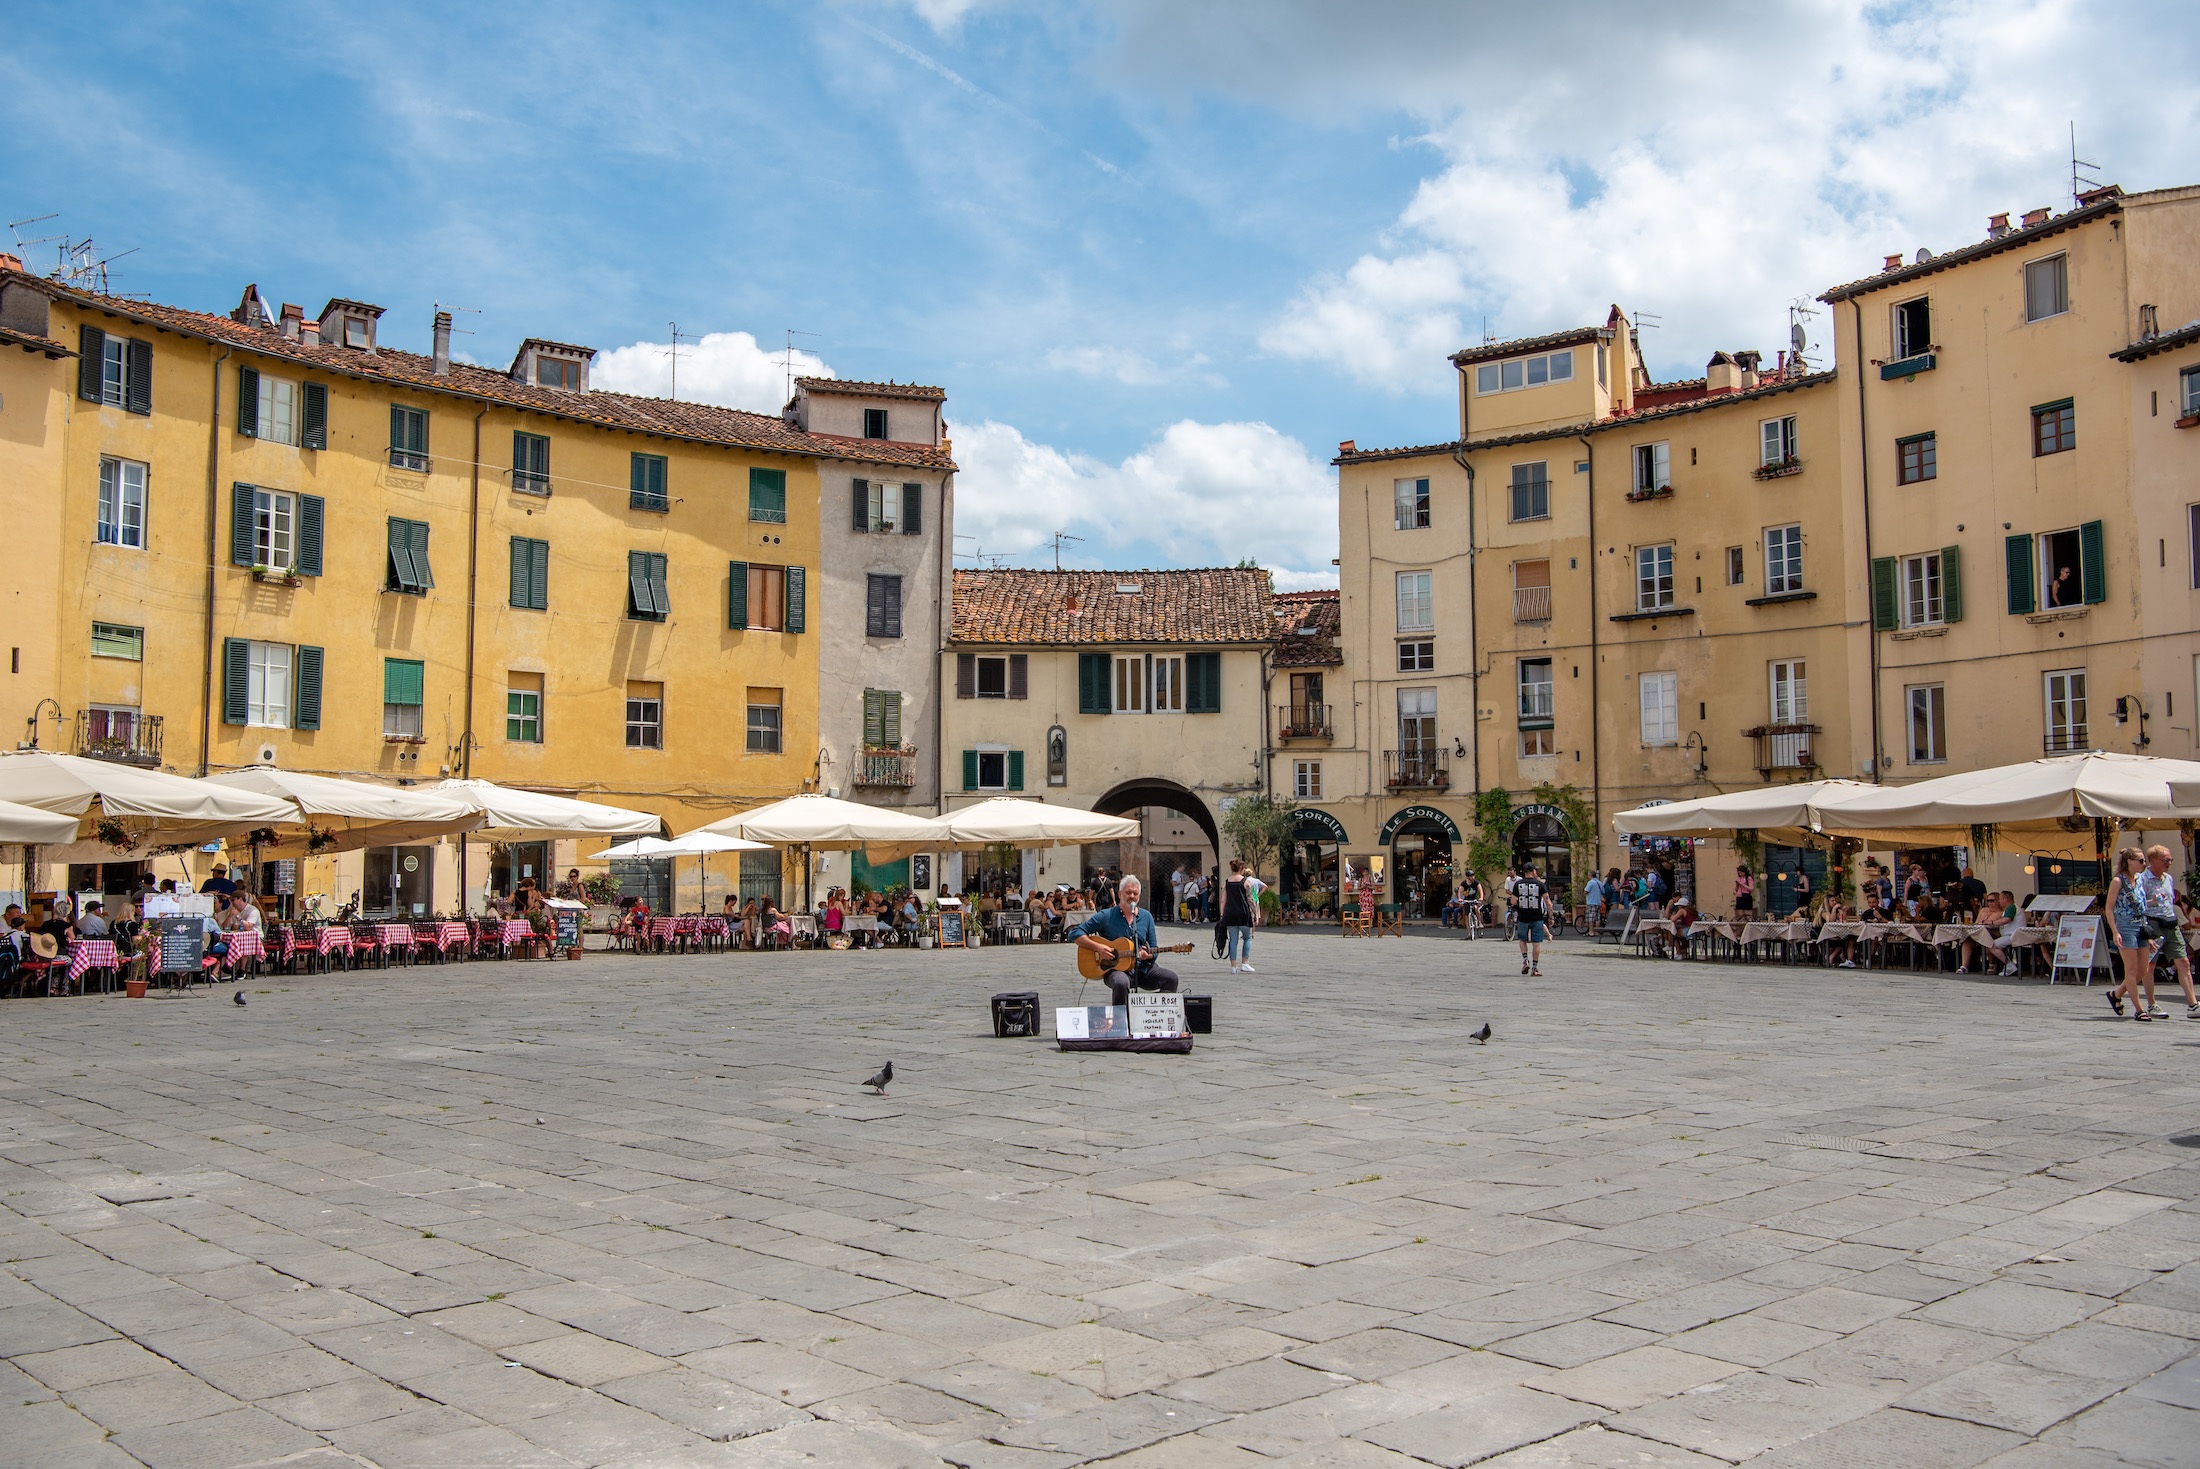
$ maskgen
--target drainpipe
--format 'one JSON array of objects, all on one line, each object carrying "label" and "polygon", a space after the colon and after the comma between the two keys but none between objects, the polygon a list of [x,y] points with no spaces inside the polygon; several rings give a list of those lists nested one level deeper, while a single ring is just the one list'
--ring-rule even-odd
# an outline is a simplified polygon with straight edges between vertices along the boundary
[{"label": "drainpipe", "polygon": [[1272,696],[1272,648],[1263,648],[1259,655],[1259,665],[1261,688],[1261,711],[1262,755],[1260,763],[1260,790],[1263,795],[1273,796],[1272,768],[1275,753],[1272,740],[1270,700]]},{"label": "drainpipe", "polygon": [[[487,408],[486,402],[476,414],[473,425],[472,477],[469,513],[468,595],[467,604],[465,678],[459,764],[460,778],[470,778],[475,700],[477,603],[482,424]],[[458,835],[458,871],[461,914],[466,910],[469,843],[464,832]],[[447,315],[439,312],[436,325],[439,348],[439,367],[447,372]]]},{"label": "drainpipe", "polygon": [[196,774],[203,779],[210,771],[215,625],[215,605],[219,536],[219,457],[221,437],[222,368],[235,349],[226,346],[212,367],[208,477],[208,554],[205,584],[205,629],[200,692],[202,707],[201,753]]},{"label": "drainpipe", "polygon": [[[1868,589],[1871,584],[1873,554],[1869,464],[1872,456],[1866,416],[1866,376],[1861,369],[1863,351],[1860,300],[1851,297],[1858,367],[1857,376],[1861,461],[1860,466],[1864,547]],[[1876,610],[1868,605],[1866,623],[1869,652],[1872,750],[1871,780],[1875,783],[1883,783],[1884,758],[1882,732],[1881,651],[1876,624]]]},{"label": "drainpipe", "polygon": [[[951,547],[953,538],[950,512],[953,471],[942,473],[937,555],[938,571],[937,631],[934,657],[933,742],[935,769],[935,812],[944,816],[946,810],[944,799],[945,785],[944,714],[948,673],[945,659],[953,636]],[[935,870],[935,882],[944,881],[944,870]]]},{"label": "drainpipe", "polygon": [[1598,872],[1603,871],[1602,842],[1604,829],[1602,823],[1601,743],[1598,724],[1601,708],[1599,697],[1600,631],[1596,595],[1594,454],[1591,439],[1585,434],[1577,437],[1583,447],[1588,467],[1587,531],[1591,561],[1589,584],[1589,609],[1592,714],[1590,736],[1590,760],[1592,787],[1592,812],[1596,827],[1595,836]]}]

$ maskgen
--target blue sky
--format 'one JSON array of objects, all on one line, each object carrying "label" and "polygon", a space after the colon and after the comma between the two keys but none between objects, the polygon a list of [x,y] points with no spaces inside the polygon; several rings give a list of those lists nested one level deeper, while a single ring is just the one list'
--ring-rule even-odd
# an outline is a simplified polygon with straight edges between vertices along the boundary
[{"label": "blue sky", "polygon": [[[2186,145],[2200,120],[2191,12],[2169,3],[1577,5],[1547,9],[1410,0],[1380,6],[1139,0],[611,6],[546,3],[526,12],[448,4],[85,7],[17,0],[0,62],[0,208],[123,249],[118,288],[225,311],[247,281],[315,310],[331,294],[383,303],[390,340],[420,349],[436,302],[463,306],[461,351],[500,364],[528,334],[597,345],[600,382],[661,393],[669,321],[708,338],[683,358],[682,393],[768,410],[779,402],[784,331],[832,373],[941,383],[955,430],[964,545],[1025,560],[1058,528],[1085,564],[1181,564],[1258,557],[1291,586],[1320,582],[1334,553],[1333,446],[1439,440],[1452,430],[1448,349],[1598,319],[1612,302],[1663,317],[1645,344],[1661,375],[1693,375],[1713,348],[1780,345],[1789,301],[1869,270],[1884,252],[1977,239],[1989,212],[2067,202],[2067,122],[2107,176],[2135,189],[2197,182]],[[2072,76],[2072,55],[2122,59]]]}]

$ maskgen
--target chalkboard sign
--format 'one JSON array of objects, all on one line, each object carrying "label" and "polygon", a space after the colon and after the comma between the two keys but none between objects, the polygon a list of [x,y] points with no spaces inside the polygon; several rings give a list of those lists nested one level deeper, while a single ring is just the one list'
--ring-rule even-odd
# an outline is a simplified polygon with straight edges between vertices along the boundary
[{"label": "chalkboard sign", "polygon": [[943,909],[937,914],[940,947],[955,947],[966,946],[963,911]]},{"label": "chalkboard sign", "polygon": [[158,972],[196,974],[201,970],[205,949],[205,930],[197,916],[183,916],[157,919]]},{"label": "chalkboard sign", "polygon": [[552,915],[555,927],[555,948],[568,950],[580,947],[580,921],[583,910],[578,907],[552,909]]}]

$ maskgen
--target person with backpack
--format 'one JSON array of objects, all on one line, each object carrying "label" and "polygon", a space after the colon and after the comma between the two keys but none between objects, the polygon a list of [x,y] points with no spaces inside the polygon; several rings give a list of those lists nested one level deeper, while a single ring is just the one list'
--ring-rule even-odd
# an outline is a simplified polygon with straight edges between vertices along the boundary
[{"label": "person with backpack", "polygon": [[1511,887],[1509,917],[1520,948],[1523,975],[1540,976],[1540,950],[1549,937],[1548,921],[1551,903],[1548,890],[1531,863],[1522,869]]}]

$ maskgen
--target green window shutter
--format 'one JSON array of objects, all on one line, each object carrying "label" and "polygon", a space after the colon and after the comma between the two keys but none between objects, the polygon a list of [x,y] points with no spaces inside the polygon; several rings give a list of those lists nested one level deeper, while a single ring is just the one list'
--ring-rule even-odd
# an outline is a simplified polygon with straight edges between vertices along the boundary
[{"label": "green window shutter", "polygon": [[1078,654],[1079,684],[1079,712],[1090,714],[1112,713],[1110,656],[1106,653],[1088,652]]},{"label": "green window shutter", "polygon": [[2107,599],[2104,532],[2104,522],[2092,521],[2081,525],[2081,575],[2083,599],[2086,604],[2101,604]]},{"label": "green window shutter", "polygon": [[1894,557],[1879,557],[1871,561],[1872,617],[1874,630],[1892,630],[1899,626],[1899,611],[1897,591],[1897,563]]},{"label": "green window shutter", "polygon": [[858,478],[852,481],[853,489],[853,528],[856,532],[867,533],[869,529],[869,507],[870,483],[866,480]]},{"label": "green window shutter", "polygon": [[1008,661],[1008,697],[1012,699],[1028,699],[1028,654],[1010,654]]},{"label": "green window shutter", "polygon": [[79,398],[95,403],[103,402],[104,355],[106,334],[100,329],[83,325],[80,329]]},{"label": "green window shutter", "polygon": [[647,553],[629,551],[629,582],[630,616],[647,617],[653,612],[653,603],[648,581]]},{"label": "green window shutter", "polygon": [[1962,618],[1961,548],[1957,546],[1941,547],[1941,556],[1944,621],[1948,623],[1960,622]]},{"label": "green window shutter", "polygon": [[418,588],[418,576],[413,564],[412,545],[409,521],[391,516],[387,521],[387,543],[388,577],[385,589],[408,592]]},{"label": "green window shutter", "polygon": [[547,540],[535,540],[531,547],[531,610],[547,610],[547,589],[549,546]]},{"label": "green window shutter", "polygon": [[884,730],[884,696],[880,690],[865,690],[863,697],[863,742],[869,746],[879,746],[885,743]]},{"label": "green window shutter", "polygon": [[149,343],[132,339],[126,343],[126,411],[139,416],[150,416],[151,410],[152,349]]},{"label": "green window shutter", "polygon": [[249,567],[255,564],[255,510],[254,489],[250,484],[234,483],[232,496],[232,565]]},{"label": "green window shutter", "polygon": [[648,558],[648,570],[650,590],[657,615],[661,618],[669,617],[668,558],[663,554],[651,554]]},{"label": "green window shutter", "polygon": [[1020,750],[1012,750],[1006,753],[1006,785],[1008,790],[1019,791],[1024,790],[1024,753]]},{"label": "green window shutter", "polygon": [[1213,652],[1190,654],[1187,659],[1187,712],[1216,713],[1221,711],[1221,654]]},{"label": "green window shutter", "polygon": [[786,520],[786,476],[784,470],[752,467],[750,471],[749,498],[751,521],[784,524]]},{"label": "green window shutter", "polygon": [[531,540],[517,536],[510,538],[509,605],[515,609],[528,609],[533,607],[531,570],[532,572]]},{"label": "green window shutter", "polygon": [[962,787],[966,792],[978,789],[978,752],[974,750],[964,750],[962,754],[963,780]]},{"label": "green window shutter", "polygon": [[630,507],[658,511],[669,510],[666,458],[658,455],[635,453],[630,456]]},{"label": "green window shutter", "polygon": [[257,405],[260,376],[257,370],[247,366],[240,366],[238,371],[239,397],[237,408],[237,432],[244,437],[257,437]]},{"label": "green window shutter", "polygon": [[2012,615],[2032,614],[2036,609],[2036,580],[2034,572],[2034,547],[2031,535],[2012,535],[2005,538],[2005,555],[2007,586],[2007,612]]},{"label": "green window shutter", "polygon": [[319,576],[323,574],[323,551],[325,512],[325,498],[320,496],[302,495],[298,498],[299,526],[297,569],[300,575]]},{"label": "green window shutter", "polygon": [[893,748],[900,748],[902,744],[902,705],[903,695],[898,691],[889,691],[882,694],[882,705],[883,745]]},{"label": "green window shutter", "polygon": [[785,594],[786,606],[784,632],[798,634],[806,632],[806,567],[789,565],[785,570]]},{"label": "green window shutter", "polygon": [[302,388],[301,441],[303,447],[320,450],[327,448],[328,392],[326,385],[307,381]]},{"label": "green window shutter", "polygon": [[324,649],[317,646],[299,646],[297,653],[293,726],[299,729],[316,730],[321,728]]},{"label": "green window shutter", "polygon": [[384,703],[419,705],[424,703],[424,661],[386,658]]},{"label": "green window shutter", "polygon": [[746,608],[747,604],[746,589],[747,563],[732,560],[729,564],[728,583],[728,628],[734,630],[745,630],[748,625]]},{"label": "green window shutter", "polygon": [[907,482],[902,487],[903,534],[915,536],[922,533],[922,504],[923,484],[916,482]]},{"label": "green window shutter", "polygon": [[420,589],[424,591],[435,586],[429,554],[429,524],[423,521],[413,521],[408,524],[411,541],[412,560]]},{"label": "green window shutter", "polygon": [[224,724],[242,726],[249,718],[248,691],[249,643],[243,639],[225,638],[223,643],[222,704]]}]

